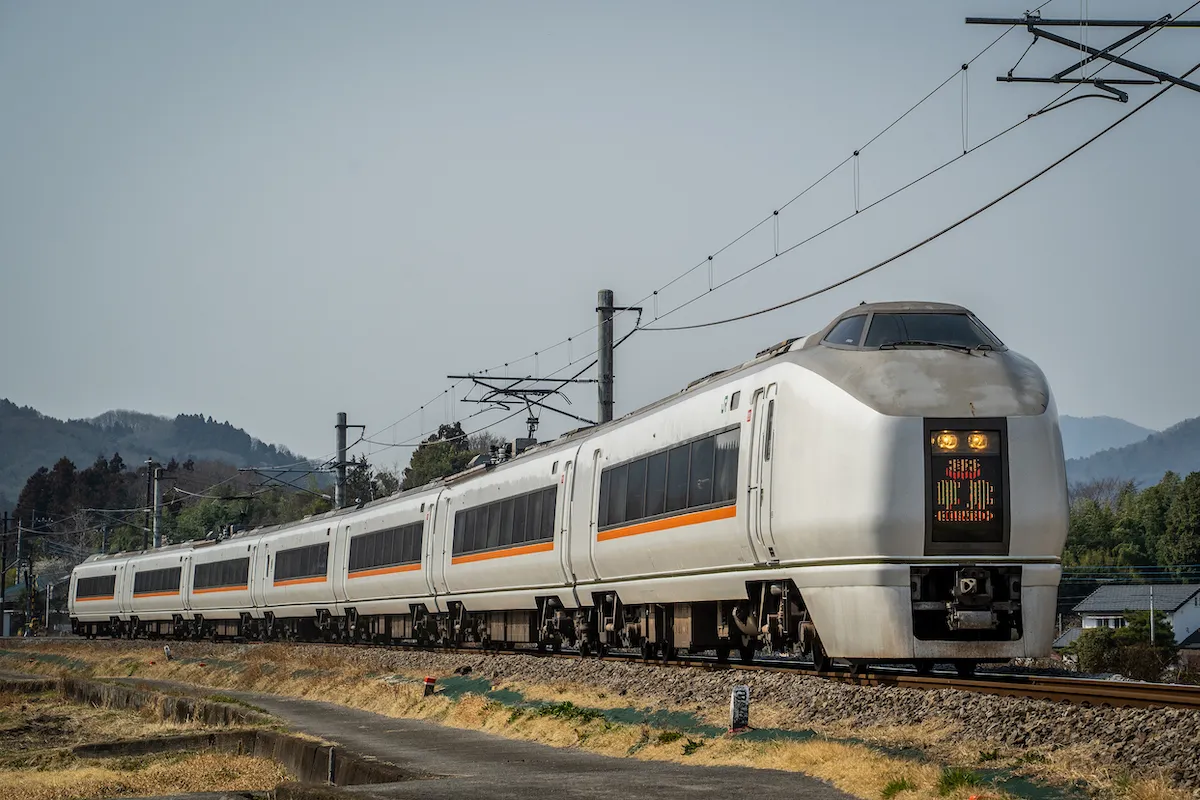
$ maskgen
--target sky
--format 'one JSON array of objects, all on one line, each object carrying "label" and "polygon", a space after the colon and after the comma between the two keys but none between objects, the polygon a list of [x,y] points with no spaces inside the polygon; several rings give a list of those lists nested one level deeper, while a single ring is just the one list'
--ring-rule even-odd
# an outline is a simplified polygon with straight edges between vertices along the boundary
[{"label": "sky", "polygon": [[[335,414],[344,410],[371,438],[356,448],[383,466],[408,462],[407,444],[441,423],[480,411],[445,376],[499,367],[491,374],[572,374],[595,348],[596,291],[611,287],[620,306],[644,300],[643,325],[702,294],[659,324],[691,324],[747,312],[817,289],[916,243],[1043,168],[1158,89],[1133,86],[1129,105],[1089,98],[1035,118],[885,202],[855,214],[854,158],[774,218],[773,212],[857,150],[859,209],[963,152],[963,64],[1005,29],[963,24],[966,15],[1020,16],[1029,4],[1009,0],[839,3],[263,2],[67,4],[0,1],[0,395],[60,418],[91,417],[114,407],[158,414],[203,413],[314,458],[333,451]],[[961,303],[1047,373],[1061,413],[1117,416],[1157,429],[1200,414],[1195,299],[1200,293],[1195,240],[1200,95],[1177,87],[1071,160],[971,222],[871,275],[814,299],[749,321],[688,332],[637,332],[616,353],[616,411],[619,416],[786,338],[810,333],[858,302],[909,299]],[[969,148],[1027,117],[1067,87],[995,82],[1020,59],[1032,36],[1017,27],[966,70],[966,139]],[[1178,75],[1200,61],[1200,30],[1164,30],[1129,56]],[[1098,18],[1179,13],[1186,2],[1052,0],[1044,16]],[[1073,64],[1075,52],[1041,41],[1014,74],[1047,75]],[[848,215],[847,222],[711,294],[708,255],[715,285]],[[571,412],[595,418],[594,386],[571,390]],[[952,74],[952,80],[882,137],[866,142]],[[544,440],[579,424],[546,414],[537,435]],[[521,413],[490,430],[508,436],[523,434]],[[507,415],[488,411],[463,422],[473,431]],[[1106,44],[1125,31],[1090,29],[1089,42]],[[616,320],[619,337],[636,322],[629,312]],[[724,246],[767,216],[770,221],[725,250]]]}]

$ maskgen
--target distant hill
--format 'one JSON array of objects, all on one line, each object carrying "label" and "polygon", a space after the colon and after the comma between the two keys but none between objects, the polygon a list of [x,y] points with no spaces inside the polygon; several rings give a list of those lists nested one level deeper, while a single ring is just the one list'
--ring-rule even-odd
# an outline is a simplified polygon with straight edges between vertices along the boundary
[{"label": "distant hill", "polygon": [[128,466],[135,467],[150,457],[165,464],[171,459],[219,462],[237,467],[285,465],[304,460],[285,447],[267,444],[227,422],[219,422],[199,414],[166,418],[130,411],[110,411],[92,419],[62,421],[44,415],[30,407],[20,407],[5,399],[0,399],[0,508],[12,508],[28,477],[40,467],[50,467],[62,456],[68,457],[81,469],[91,465],[100,454],[110,458],[117,451]]},{"label": "distant hill", "polygon": [[1155,431],[1137,425],[1122,419],[1106,416],[1084,417],[1074,417],[1065,414],[1060,418],[1065,456],[1068,460],[1084,458],[1104,450],[1123,447],[1143,440]]},{"label": "distant hill", "polygon": [[1200,471],[1200,417],[1184,421],[1159,433],[1152,433],[1144,440],[1118,448],[1101,451],[1086,458],[1076,459],[1067,462],[1068,479],[1074,483],[1109,477],[1137,480],[1140,486],[1151,485],[1158,482],[1168,469],[1184,476],[1193,471]]}]

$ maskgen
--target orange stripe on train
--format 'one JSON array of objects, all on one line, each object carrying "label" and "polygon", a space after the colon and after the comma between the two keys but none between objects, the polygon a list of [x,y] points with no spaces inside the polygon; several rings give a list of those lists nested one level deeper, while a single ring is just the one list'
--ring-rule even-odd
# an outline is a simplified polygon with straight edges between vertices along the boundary
[{"label": "orange stripe on train", "polygon": [[521,555],[540,552],[545,552],[553,550],[553,541],[509,548],[501,550],[488,551],[463,555],[452,558],[452,564],[470,563],[484,560]]},{"label": "orange stripe on train", "polygon": [[641,534],[665,530],[700,523],[732,518],[736,517],[736,504],[722,507],[687,513],[674,516],[601,531],[597,535],[597,541],[603,541]]},{"label": "orange stripe on train", "polygon": [[348,578],[356,578],[374,576],[419,570],[421,566],[420,563],[409,564],[357,571],[348,573]]},{"label": "orange stripe on train", "polygon": [[218,592],[241,591],[248,591],[248,585],[239,585],[235,586],[213,587],[195,589],[192,590],[192,594],[201,594]]},{"label": "orange stripe on train", "polygon": [[277,587],[291,585],[315,583],[326,582],[328,576],[318,576],[312,577],[278,580],[274,580],[273,585]]}]

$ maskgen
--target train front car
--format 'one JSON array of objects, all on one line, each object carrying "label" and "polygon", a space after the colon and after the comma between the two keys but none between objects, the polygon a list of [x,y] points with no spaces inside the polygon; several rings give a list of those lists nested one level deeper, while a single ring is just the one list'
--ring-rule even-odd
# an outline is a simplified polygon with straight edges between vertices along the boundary
[{"label": "train front car", "polygon": [[802,368],[780,383],[774,470],[771,491],[772,528],[780,562],[805,565],[791,572],[801,598],[777,609],[815,658],[842,657],[857,665],[910,660],[920,668],[951,661],[966,673],[977,663],[1049,655],[1068,514],[1065,469],[1057,411],[1047,382],[1037,365],[1012,351],[963,307],[928,303],[889,303],[859,306],[840,315],[825,330],[793,346],[785,358]]}]

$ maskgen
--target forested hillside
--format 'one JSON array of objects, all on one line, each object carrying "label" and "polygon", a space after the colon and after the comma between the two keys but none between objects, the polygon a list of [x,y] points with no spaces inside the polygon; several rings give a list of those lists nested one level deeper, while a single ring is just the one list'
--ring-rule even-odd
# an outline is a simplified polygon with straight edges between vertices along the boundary
[{"label": "forested hillside", "polygon": [[1062,414],[1060,421],[1064,450],[1067,459],[1083,458],[1104,450],[1121,447],[1141,441],[1156,431],[1142,427],[1122,419],[1107,416],[1077,417]]},{"label": "forested hillside", "polygon": [[1119,448],[1102,451],[1085,458],[1067,461],[1068,479],[1072,484],[1104,479],[1133,480],[1140,486],[1150,486],[1161,480],[1166,472],[1171,471],[1181,475],[1200,470],[1200,417],[1181,422],[1159,433],[1153,433],[1142,441]]},{"label": "forested hillside", "polygon": [[0,399],[0,508],[11,508],[28,477],[40,467],[50,467],[64,456],[78,465],[91,465],[98,456],[120,453],[125,463],[134,466],[151,459],[164,463],[170,461],[219,462],[236,467],[281,465],[303,460],[285,447],[266,444],[227,422],[216,422],[210,416],[184,414],[168,418],[126,411],[111,411],[89,420],[59,420],[44,415],[30,407],[19,407],[6,399]]}]

